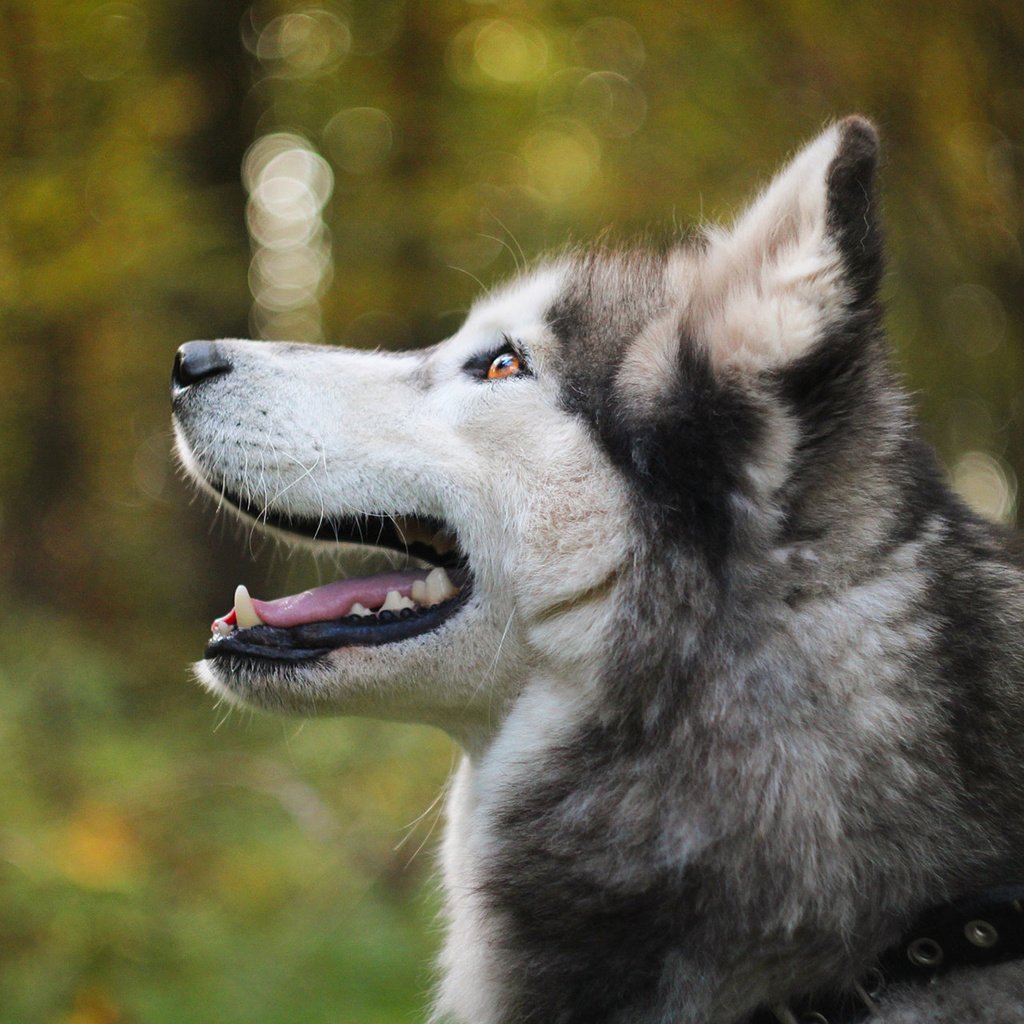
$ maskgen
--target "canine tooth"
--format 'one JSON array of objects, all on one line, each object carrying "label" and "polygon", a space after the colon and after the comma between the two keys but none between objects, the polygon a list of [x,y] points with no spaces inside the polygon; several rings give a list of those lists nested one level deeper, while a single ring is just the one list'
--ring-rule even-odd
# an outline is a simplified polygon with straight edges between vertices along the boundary
[{"label": "canine tooth", "polygon": [[373,615],[373,612],[362,604],[357,601],[350,609],[348,613],[350,615],[356,615],[361,617],[365,617]]},{"label": "canine tooth", "polygon": [[234,605],[238,627],[243,629],[262,624],[262,621],[257,613],[247,589],[244,585],[239,585],[236,589],[234,600]]},{"label": "canine tooth", "polygon": [[411,593],[412,600],[415,604],[424,605],[427,603],[427,590],[425,582],[421,580],[417,580],[412,584]]},{"label": "canine tooth", "polygon": [[438,567],[432,570],[426,578],[425,582],[426,596],[426,604],[431,605],[440,603],[458,593],[458,588],[456,588],[443,568]]}]

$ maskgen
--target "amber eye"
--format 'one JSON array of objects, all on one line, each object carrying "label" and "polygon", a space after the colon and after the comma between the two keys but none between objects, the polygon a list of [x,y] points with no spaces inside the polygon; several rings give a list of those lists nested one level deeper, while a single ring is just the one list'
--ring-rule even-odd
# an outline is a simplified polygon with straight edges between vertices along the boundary
[{"label": "amber eye", "polygon": [[499,380],[515,376],[521,372],[522,366],[520,358],[512,352],[504,352],[495,358],[488,368],[486,376],[487,380]]}]

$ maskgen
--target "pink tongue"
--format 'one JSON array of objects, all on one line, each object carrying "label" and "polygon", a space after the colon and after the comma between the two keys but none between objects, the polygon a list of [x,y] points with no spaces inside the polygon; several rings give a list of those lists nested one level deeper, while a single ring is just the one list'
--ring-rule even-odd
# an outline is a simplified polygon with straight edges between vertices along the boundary
[{"label": "pink tongue", "polygon": [[348,614],[353,605],[360,603],[368,609],[375,609],[384,603],[389,591],[396,590],[402,597],[411,597],[411,588],[416,581],[425,580],[429,569],[380,574],[371,577],[342,580],[296,594],[269,601],[253,600],[254,607],[265,624],[278,627],[285,627],[340,618]]}]

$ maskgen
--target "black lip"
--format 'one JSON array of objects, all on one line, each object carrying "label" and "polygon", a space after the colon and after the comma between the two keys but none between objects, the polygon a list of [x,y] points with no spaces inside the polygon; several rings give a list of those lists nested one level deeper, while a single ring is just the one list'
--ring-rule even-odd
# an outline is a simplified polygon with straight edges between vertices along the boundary
[{"label": "black lip", "polygon": [[406,616],[394,613],[381,613],[385,618],[375,618],[369,623],[365,617],[354,616],[284,628],[263,625],[237,630],[225,637],[212,639],[207,645],[204,654],[206,659],[241,658],[288,662],[311,661],[326,657],[331,651],[342,647],[379,646],[396,642],[434,631],[459,611],[469,598],[472,590],[470,577],[466,573],[463,579],[452,580],[462,588],[457,595],[442,603]]}]

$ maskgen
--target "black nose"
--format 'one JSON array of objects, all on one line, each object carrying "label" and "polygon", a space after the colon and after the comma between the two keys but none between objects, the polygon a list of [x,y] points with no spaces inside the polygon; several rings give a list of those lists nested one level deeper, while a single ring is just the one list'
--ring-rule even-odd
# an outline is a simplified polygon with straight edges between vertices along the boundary
[{"label": "black nose", "polygon": [[182,388],[208,378],[230,372],[232,366],[221,346],[217,342],[193,341],[182,345],[176,353],[172,371],[172,387]]}]

